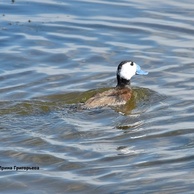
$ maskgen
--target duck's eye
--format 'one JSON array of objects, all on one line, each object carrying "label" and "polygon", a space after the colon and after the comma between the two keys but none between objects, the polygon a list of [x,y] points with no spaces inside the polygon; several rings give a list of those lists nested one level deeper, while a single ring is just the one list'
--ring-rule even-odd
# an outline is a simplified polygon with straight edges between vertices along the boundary
[{"label": "duck's eye", "polygon": [[130,65],[133,66],[134,64],[132,61]]}]

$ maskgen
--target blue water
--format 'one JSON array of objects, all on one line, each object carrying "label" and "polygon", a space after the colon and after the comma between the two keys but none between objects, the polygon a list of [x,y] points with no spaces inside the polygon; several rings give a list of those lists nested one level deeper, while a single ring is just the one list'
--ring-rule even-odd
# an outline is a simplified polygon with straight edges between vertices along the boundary
[{"label": "blue water", "polygon": [[[63,1],[59,0],[31,1],[17,0],[7,1],[3,0],[0,4],[0,118],[0,187],[2,193],[122,193],[193,193],[194,175],[193,177],[194,149],[193,117],[194,103],[193,97],[194,67],[193,55],[194,47],[194,6],[193,1],[189,0],[178,2],[173,0],[160,2],[125,0],[111,2],[104,0],[95,0],[91,2],[86,0]],[[85,110],[79,109],[79,104],[85,101],[96,89],[112,87],[116,85],[115,73],[117,66],[121,61],[126,59],[133,60],[145,70],[149,72],[148,76],[136,76],[130,81],[136,97],[130,104],[130,108],[122,110],[108,108]],[[32,168],[27,171],[24,167]]]}]

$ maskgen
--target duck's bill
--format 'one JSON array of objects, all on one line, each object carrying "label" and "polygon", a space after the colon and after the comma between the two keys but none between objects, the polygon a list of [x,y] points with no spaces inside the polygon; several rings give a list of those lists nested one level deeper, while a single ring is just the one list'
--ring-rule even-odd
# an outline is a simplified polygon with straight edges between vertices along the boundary
[{"label": "duck's bill", "polygon": [[147,71],[143,71],[140,66],[136,64],[136,74],[139,75],[147,75],[149,73]]}]

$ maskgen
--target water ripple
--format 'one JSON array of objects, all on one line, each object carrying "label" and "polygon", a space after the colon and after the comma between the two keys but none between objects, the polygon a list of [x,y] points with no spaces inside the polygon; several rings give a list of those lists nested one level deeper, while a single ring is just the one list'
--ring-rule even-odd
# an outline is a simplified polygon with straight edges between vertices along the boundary
[{"label": "water ripple", "polygon": [[[1,170],[2,179],[0,183],[1,191],[5,193],[141,193],[193,193],[193,184],[194,180],[192,175],[194,142],[193,127],[193,71],[194,67],[193,58],[193,11],[194,5],[191,0],[179,2],[173,0],[160,2],[124,0],[111,2],[107,0],[95,0],[91,2],[84,0],[77,0],[64,2],[60,0],[47,0],[43,2],[35,1],[3,1],[0,9],[1,15],[0,27],[1,41],[0,64],[0,80],[1,84],[0,111],[1,122],[0,129],[0,167],[29,166],[38,166],[41,170],[15,171]],[[115,71],[119,62],[127,59],[132,59],[149,71],[149,75],[145,77],[134,76],[132,80],[132,86],[136,99],[130,103],[130,107],[123,109],[109,109],[83,110],[79,105],[96,92],[116,85]]]}]

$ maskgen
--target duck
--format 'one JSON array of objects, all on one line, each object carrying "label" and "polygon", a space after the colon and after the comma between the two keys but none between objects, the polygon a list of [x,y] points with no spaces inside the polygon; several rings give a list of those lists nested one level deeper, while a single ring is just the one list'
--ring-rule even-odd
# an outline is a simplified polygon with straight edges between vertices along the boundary
[{"label": "duck", "polygon": [[132,89],[130,85],[131,79],[134,75],[146,75],[149,73],[146,71],[142,70],[140,66],[134,62],[129,60],[121,61],[117,68],[116,75],[117,79],[117,83],[116,87],[110,89],[101,93],[98,93],[93,96],[86,101],[84,105],[84,108],[89,109],[103,107],[108,107],[113,106],[113,107],[117,106],[124,105],[129,101],[132,95]]}]

